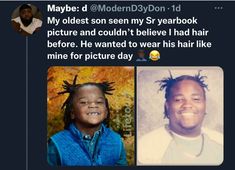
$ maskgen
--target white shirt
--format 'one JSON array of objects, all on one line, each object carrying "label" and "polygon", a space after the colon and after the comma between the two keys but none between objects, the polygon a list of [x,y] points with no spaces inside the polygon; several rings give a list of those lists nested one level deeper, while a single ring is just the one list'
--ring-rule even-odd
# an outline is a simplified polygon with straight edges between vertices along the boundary
[{"label": "white shirt", "polygon": [[33,33],[36,29],[37,28],[41,27],[42,25],[42,21],[40,19],[34,18],[33,18],[31,23],[27,27],[23,25],[22,21],[21,21],[20,17],[19,17],[12,19],[12,21],[16,21],[15,22],[20,24],[20,28],[27,32],[27,33],[32,34],[33,34]]},{"label": "white shirt", "polygon": [[[188,164],[193,165],[218,165],[222,163],[223,159],[223,138],[222,134],[212,130],[206,128],[202,128],[202,132],[205,138],[202,155],[196,159],[189,161],[185,160],[185,156],[181,150],[187,150],[188,148],[181,149],[177,146],[172,137],[165,127],[160,128],[155,130],[145,135],[137,141],[137,153],[138,165],[175,165],[177,164],[184,165]],[[181,139],[176,136],[180,141],[178,142],[187,142],[186,139]],[[193,142],[193,140],[200,140],[200,138],[195,138],[189,143]],[[190,148],[194,153],[194,149],[199,150],[193,147],[194,148]],[[199,148],[201,146],[199,141]],[[206,161],[202,159],[207,158]],[[188,151],[191,152],[191,150]],[[181,157],[180,155],[181,152]]]}]

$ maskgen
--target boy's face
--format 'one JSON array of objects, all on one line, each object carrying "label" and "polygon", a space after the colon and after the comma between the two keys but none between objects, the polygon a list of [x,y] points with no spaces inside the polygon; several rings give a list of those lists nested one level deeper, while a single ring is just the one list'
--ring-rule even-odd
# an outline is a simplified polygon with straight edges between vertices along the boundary
[{"label": "boy's face", "polygon": [[73,103],[72,116],[71,114],[72,119],[74,119],[76,124],[77,124],[81,127],[95,127],[100,126],[100,125],[104,120],[107,116],[107,110],[105,100],[105,98],[102,92],[98,87],[91,85],[87,85],[80,88],[76,91]]},{"label": "boy's face", "polygon": [[197,82],[190,80],[184,80],[179,82],[170,90],[171,94],[168,101],[167,100],[166,105],[168,116],[170,123],[170,128],[177,133],[183,135],[190,135],[188,136],[195,135],[199,133],[200,133],[202,123],[204,118],[206,106],[205,96],[204,92],[202,88]]}]

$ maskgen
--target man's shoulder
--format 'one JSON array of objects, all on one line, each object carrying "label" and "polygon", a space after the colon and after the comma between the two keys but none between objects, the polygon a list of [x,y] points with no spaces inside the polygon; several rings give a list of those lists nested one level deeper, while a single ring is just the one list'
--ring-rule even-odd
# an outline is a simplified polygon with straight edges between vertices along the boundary
[{"label": "man's shoulder", "polygon": [[171,137],[165,128],[166,127],[161,127],[159,128],[154,130],[146,134],[142,137],[141,137],[140,141],[144,141],[155,142],[163,140],[166,140],[163,138],[171,139]]},{"label": "man's shoulder", "polygon": [[33,18],[33,21],[36,22],[42,22],[42,20],[35,18]]},{"label": "man's shoulder", "polygon": [[38,26],[39,27],[43,26],[42,25],[42,20],[35,18],[34,17],[32,21],[33,23],[33,24]]},{"label": "man's shoulder", "polygon": [[137,141],[137,151],[138,163],[141,164],[149,165],[158,164],[160,163],[162,158],[172,139],[172,138],[168,132],[165,127],[161,127],[157,129],[152,131],[140,138],[141,139]]},{"label": "man's shoulder", "polygon": [[19,16],[17,17],[12,19],[12,21],[18,22],[22,21],[21,20]]},{"label": "man's shoulder", "polygon": [[217,131],[207,128],[202,128],[203,133],[207,135],[210,139],[218,143],[219,144],[223,145],[223,134]]}]

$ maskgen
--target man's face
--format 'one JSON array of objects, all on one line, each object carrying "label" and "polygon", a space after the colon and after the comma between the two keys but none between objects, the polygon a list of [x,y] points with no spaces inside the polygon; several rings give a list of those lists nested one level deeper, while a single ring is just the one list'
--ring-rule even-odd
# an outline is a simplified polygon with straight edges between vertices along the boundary
[{"label": "man's face", "polygon": [[79,89],[76,93],[73,101],[72,118],[79,127],[98,127],[104,120],[107,116],[107,110],[104,96],[100,89],[98,87],[90,85],[89,85],[79,88]]},{"label": "man's face", "polygon": [[199,134],[200,132],[202,123],[204,118],[206,106],[206,104],[204,92],[201,86],[196,82],[192,80],[183,80],[174,85],[170,92],[170,95],[168,101],[166,101],[166,108],[169,120],[169,123],[170,129],[177,133],[181,135],[190,136],[194,136]]},{"label": "man's face", "polygon": [[22,23],[26,26],[28,26],[32,21],[33,16],[32,11],[32,9],[28,8],[26,8],[20,11],[20,16]]},{"label": "man's face", "polygon": [[138,57],[140,58],[144,58],[145,56],[145,55],[144,51],[140,50],[142,51],[138,51]]}]

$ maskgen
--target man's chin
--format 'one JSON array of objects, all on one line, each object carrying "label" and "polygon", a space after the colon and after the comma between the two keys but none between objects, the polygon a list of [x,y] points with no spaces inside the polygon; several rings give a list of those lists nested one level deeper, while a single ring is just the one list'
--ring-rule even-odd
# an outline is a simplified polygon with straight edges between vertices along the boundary
[{"label": "man's chin", "polygon": [[33,18],[29,19],[25,19],[21,18],[21,21],[25,27],[29,26],[32,22]]},{"label": "man's chin", "polygon": [[193,131],[198,128],[198,125],[194,123],[182,123],[181,126],[181,128],[185,129],[187,131]]}]

